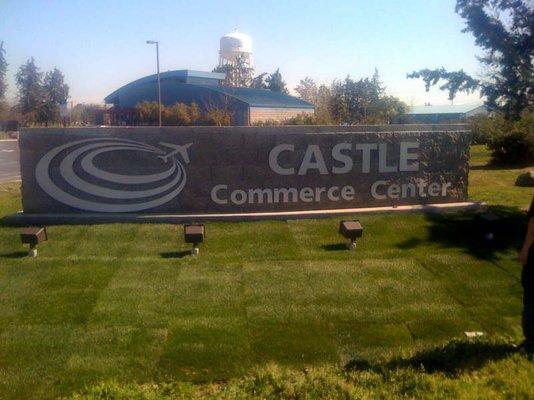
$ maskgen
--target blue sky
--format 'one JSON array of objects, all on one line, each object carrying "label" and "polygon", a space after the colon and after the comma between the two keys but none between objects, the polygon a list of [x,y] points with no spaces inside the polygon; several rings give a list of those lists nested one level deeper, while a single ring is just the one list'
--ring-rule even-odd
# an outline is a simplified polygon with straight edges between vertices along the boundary
[{"label": "blue sky", "polygon": [[[155,49],[144,42],[148,39],[160,40],[161,70],[185,69],[210,70],[217,64],[219,37],[235,28],[252,36],[256,73],[271,72],[279,67],[289,87],[293,88],[306,75],[323,84],[350,74],[353,78],[370,76],[376,66],[390,94],[396,95],[410,104],[448,104],[446,93],[436,90],[426,93],[421,81],[406,80],[406,72],[425,67],[461,68],[476,75],[479,71],[476,59],[477,49],[470,34],[462,33],[463,22],[454,12],[455,0],[297,1],[241,1],[146,1],[0,0],[0,41],[4,41],[9,65],[8,78],[10,98],[15,95],[14,76],[18,67],[32,56],[43,71],[56,66],[63,71],[70,87],[72,102],[99,102],[113,90],[130,81],[155,72]],[[478,95],[462,96],[455,100],[456,104],[478,101]]]}]

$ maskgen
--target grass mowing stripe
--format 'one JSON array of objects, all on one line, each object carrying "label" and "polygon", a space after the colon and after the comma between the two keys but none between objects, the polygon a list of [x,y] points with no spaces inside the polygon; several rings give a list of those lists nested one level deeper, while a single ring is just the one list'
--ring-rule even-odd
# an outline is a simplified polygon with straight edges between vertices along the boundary
[{"label": "grass mowing stripe", "polygon": [[[482,324],[487,332],[501,333],[506,330],[506,324],[501,324],[503,315],[508,316],[519,315],[521,310],[521,291],[518,281],[493,265],[481,260],[475,260],[466,256],[449,257],[450,263],[444,262],[444,257],[435,255],[421,262],[426,268],[435,272],[442,280],[453,298],[461,303],[472,319]],[[446,273],[437,273],[436,271],[446,271]],[[498,317],[494,314],[498,310]]]},{"label": "grass mowing stripe", "polygon": [[168,329],[149,329],[137,327],[100,325],[92,324],[83,331],[73,337],[72,342],[73,350],[67,362],[65,376],[72,377],[71,381],[64,384],[66,388],[80,380],[88,384],[98,381],[101,376],[124,380],[128,380],[135,376],[138,382],[149,381],[153,379],[161,351],[161,343],[165,342],[169,334]]},{"label": "grass mowing stripe", "polygon": [[521,283],[521,279],[520,274],[518,277],[518,274],[511,271],[507,269],[494,260],[490,260],[489,262],[509,277],[514,280],[520,283]]},{"label": "grass mowing stripe", "polygon": [[248,343],[248,338],[244,316],[237,315],[225,317],[207,315],[201,317],[193,316],[175,319],[169,323],[170,336],[159,362],[159,374],[185,380],[204,381],[225,379],[241,375],[252,366]]},{"label": "grass mowing stripe", "polygon": [[[469,320],[475,321],[478,323],[473,325],[471,322],[464,324],[468,327],[475,327],[479,326],[483,328],[477,329],[472,329],[475,331],[487,331],[488,326],[481,321],[477,313],[467,306],[468,305],[456,295],[457,290],[456,286],[451,285],[447,283],[447,277],[444,283],[444,287],[447,291],[453,300],[459,304],[465,311],[468,316],[469,316]],[[443,277],[436,273],[434,269],[429,267],[427,260],[421,260],[420,262],[422,266],[430,272],[435,274],[436,278],[443,279]],[[446,265],[440,262],[440,265],[444,266]],[[465,329],[465,331],[469,331],[471,329]]]},{"label": "grass mowing stripe", "polygon": [[[6,304],[6,299],[11,308],[11,314],[8,322],[3,327],[0,337],[1,371],[4,378],[0,380],[0,393],[9,393],[16,398],[46,398],[52,394],[68,394],[69,390],[62,392],[63,382],[70,379],[71,375],[66,368],[69,359],[77,347],[71,344],[74,337],[83,333],[88,316],[96,303],[99,291],[113,275],[114,270],[112,266],[87,263],[60,265],[53,261],[39,260],[37,268],[37,260],[30,260],[22,265],[14,265],[8,270],[2,268],[1,273],[11,272],[10,277],[19,276],[18,281],[0,279],[0,282],[6,282],[0,297],[0,304]],[[16,382],[21,376],[19,371],[26,371],[24,385]]]},{"label": "grass mowing stripe", "polygon": [[82,329],[75,325],[44,324],[34,325],[27,325],[11,324],[0,334],[0,392],[6,398],[18,398],[23,399],[36,398],[50,398],[59,395],[58,384],[67,377],[64,367],[73,348],[69,344],[70,340],[75,331]]}]

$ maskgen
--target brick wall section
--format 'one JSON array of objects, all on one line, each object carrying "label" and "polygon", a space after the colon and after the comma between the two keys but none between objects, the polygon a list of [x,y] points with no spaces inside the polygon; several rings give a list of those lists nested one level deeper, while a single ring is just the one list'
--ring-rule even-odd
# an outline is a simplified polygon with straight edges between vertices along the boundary
[{"label": "brick wall section", "polygon": [[255,107],[250,107],[250,124],[261,121],[274,120],[280,122],[287,119],[294,117],[299,114],[305,113],[308,114],[313,114],[315,110],[306,108],[277,108]]}]

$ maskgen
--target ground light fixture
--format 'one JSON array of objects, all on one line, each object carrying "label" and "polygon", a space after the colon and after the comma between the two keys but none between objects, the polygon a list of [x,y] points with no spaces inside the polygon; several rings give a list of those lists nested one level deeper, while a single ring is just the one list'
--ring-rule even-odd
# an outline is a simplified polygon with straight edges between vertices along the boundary
[{"label": "ground light fixture", "polygon": [[184,226],[184,241],[187,243],[191,243],[193,246],[191,250],[191,256],[195,256],[199,254],[199,244],[203,242],[205,237],[205,226],[200,224],[189,224]]},{"label": "ground light fixture", "polygon": [[356,239],[362,237],[363,233],[363,228],[358,220],[341,220],[339,227],[339,234],[340,234],[347,239],[351,240],[350,241],[347,246],[348,250],[352,250],[356,249]]},{"label": "ground light fixture", "polygon": [[499,225],[501,221],[501,218],[491,212],[487,212],[478,215],[477,220],[480,231],[481,230],[485,240],[490,243],[495,239],[495,235],[499,230]]},{"label": "ground light fixture", "polygon": [[29,250],[28,255],[32,257],[37,257],[37,245],[43,242],[47,241],[47,233],[45,227],[25,227],[20,230],[21,243],[29,245]]}]

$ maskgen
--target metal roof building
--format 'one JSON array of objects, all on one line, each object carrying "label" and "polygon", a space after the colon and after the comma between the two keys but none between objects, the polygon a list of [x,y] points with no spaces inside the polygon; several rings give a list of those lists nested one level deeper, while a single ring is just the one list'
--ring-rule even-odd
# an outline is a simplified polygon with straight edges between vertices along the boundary
[{"label": "metal roof building", "polygon": [[456,122],[464,121],[471,116],[480,115],[485,115],[488,113],[486,107],[481,103],[471,103],[473,104],[455,105],[431,105],[415,106],[407,113],[399,117],[400,120],[415,123],[433,123]]},{"label": "metal roof building", "polygon": [[[271,120],[280,121],[294,116],[300,113],[313,113],[315,108],[312,104],[292,96],[264,89],[258,89],[222,86],[221,82],[225,78],[224,74],[189,70],[167,71],[160,74],[162,103],[167,107],[179,103],[190,104],[194,102],[199,105],[200,109],[204,112],[214,109],[225,109],[231,112],[234,125],[250,125],[258,121]],[[135,124],[135,106],[142,101],[157,101],[157,75],[151,75],[132,82],[116,90],[105,98],[105,102],[113,105],[115,115],[119,116],[119,123]]]}]

